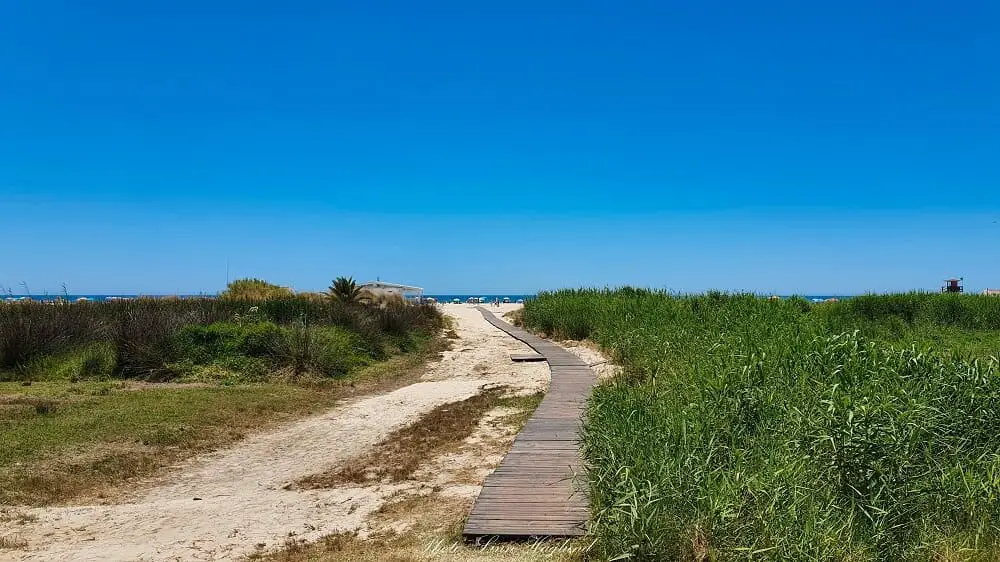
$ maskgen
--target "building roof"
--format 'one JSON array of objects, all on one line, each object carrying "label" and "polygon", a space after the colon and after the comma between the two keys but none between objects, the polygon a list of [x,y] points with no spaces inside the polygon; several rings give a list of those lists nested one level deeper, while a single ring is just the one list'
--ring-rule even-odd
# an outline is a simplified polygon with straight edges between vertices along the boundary
[{"label": "building roof", "polygon": [[400,284],[377,281],[373,282],[369,281],[360,286],[363,288],[374,288],[393,289],[397,289],[409,292],[422,292],[424,288]]}]

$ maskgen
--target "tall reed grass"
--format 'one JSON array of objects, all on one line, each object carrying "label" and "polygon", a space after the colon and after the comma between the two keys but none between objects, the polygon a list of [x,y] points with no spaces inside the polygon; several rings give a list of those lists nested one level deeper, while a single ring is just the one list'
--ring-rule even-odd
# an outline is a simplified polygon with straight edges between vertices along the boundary
[{"label": "tall reed grass", "polygon": [[624,368],[623,376],[595,390],[585,425],[583,448],[590,478],[597,557],[642,559],[799,560],[997,559],[1000,554],[1000,386],[996,356],[973,357],[901,343],[924,327],[951,326],[983,331],[1000,329],[1000,298],[917,294],[866,297],[816,306],[802,299],[770,301],[750,295],[711,294],[686,298],[636,289],[567,291],[545,294],[525,305],[523,323],[544,333],[597,340]]},{"label": "tall reed grass", "polygon": [[[439,312],[433,306],[402,304],[372,307],[336,303],[304,297],[290,297],[260,301],[187,298],[183,299],[141,299],[126,301],[61,304],[56,305],[27,302],[0,304],[0,370],[16,372],[40,357],[91,344],[104,343],[113,345],[115,357],[115,374],[126,377],[155,376],[170,361],[176,359],[176,337],[186,326],[207,326],[215,323],[268,322],[290,330],[294,327],[338,327],[356,335],[357,346],[376,358],[385,354],[387,347],[406,347],[413,331],[437,331],[442,321]],[[326,341],[334,336],[313,333],[310,338]],[[287,348],[283,353],[292,354]]]}]

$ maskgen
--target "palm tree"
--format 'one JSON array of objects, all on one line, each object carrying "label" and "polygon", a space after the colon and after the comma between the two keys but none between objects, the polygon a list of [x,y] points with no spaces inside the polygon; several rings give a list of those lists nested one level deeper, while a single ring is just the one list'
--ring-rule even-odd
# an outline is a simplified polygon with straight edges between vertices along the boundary
[{"label": "palm tree", "polygon": [[338,277],[333,282],[328,291],[329,297],[334,301],[349,304],[353,304],[360,303],[363,297],[363,289],[357,285],[352,277]]}]

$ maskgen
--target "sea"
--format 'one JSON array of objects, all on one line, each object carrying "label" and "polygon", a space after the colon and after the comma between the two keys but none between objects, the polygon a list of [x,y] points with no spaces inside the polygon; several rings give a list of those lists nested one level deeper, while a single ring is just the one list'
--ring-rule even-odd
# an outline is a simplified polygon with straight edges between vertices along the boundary
[{"label": "sea", "polygon": [[[48,301],[65,300],[73,302],[83,299],[97,302],[122,299],[132,299],[142,297],[161,297],[167,295],[107,294],[71,294],[67,295],[9,295],[5,297],[0,296],[0,302],[14,300],[23,300]],[[520,300],[525,301],[535,298],[536,294],[426,294],[424,298],[433,298],[439,303],[452,302],[456,299],[463,304],[470,298],[480,298],[486,303],[508,298],[513,302]],[[808,295],[803,297],[813,302],[821,302],[831,299],[843,300],[851,297],[847,295]],[[210,294],[194,294],[190,295],[169,295],[178,298],[213,298],[218,295]],[[786,295],[781,298],[791,298]]]}]

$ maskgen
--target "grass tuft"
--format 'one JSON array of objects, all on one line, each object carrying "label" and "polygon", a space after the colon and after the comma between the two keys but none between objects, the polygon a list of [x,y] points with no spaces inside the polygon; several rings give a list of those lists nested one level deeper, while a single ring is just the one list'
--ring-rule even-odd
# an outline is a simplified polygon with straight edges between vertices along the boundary
[{"label": "grass tuft", "polygon": [[28,542],[22,537],[14,535],[16,536],[0,536],[0,550],[7,549],[13,550],[16,549],[24,549],[28,547]]}]

